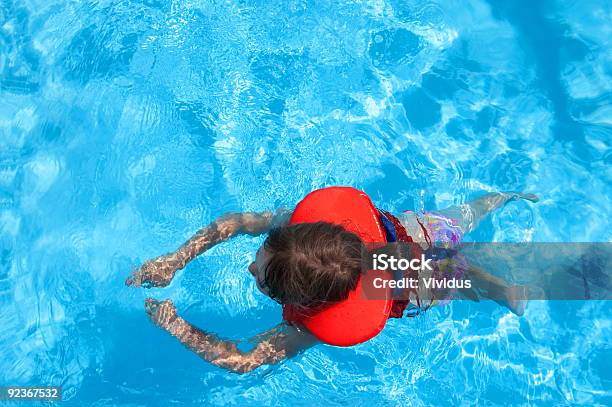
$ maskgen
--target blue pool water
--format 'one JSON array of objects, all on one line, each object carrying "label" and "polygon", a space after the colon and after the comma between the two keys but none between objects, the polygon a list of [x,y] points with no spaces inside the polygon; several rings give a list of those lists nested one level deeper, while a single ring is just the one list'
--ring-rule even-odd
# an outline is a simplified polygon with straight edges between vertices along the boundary
[{"label": "blue pool water", "polygon": [[496,213],[469,237],[474,241],[610,242],[612,111],[611,5],[605,1],[301,1],[135,1],[1,0],[0,11],[0,385],[62,385],[67,405],[314,405],[324,400],[331,405],[612,404],[612,305],[608,302],[531,302],[521,319],[492,303],[456,303],[430,311],[420,319],[391,320],[381,336],[353,348],[316,347],[291,361],[242,376],[231,374],[202,361],[148,321],[143,310],[144,297],[171,298],[185,318],[226,338],[246,338],[280,322],[280,306],[259,294],[246,268],[263,238],[242,237],[211,250],[188,266],[169,288],[146,291],[123,286],[134,265],[175,248],[199,228],[226,211],[262,210],[291,205],[312,189],[335,184],[351,185],[370,193],[377,205],[391,210],[438,208],[460,203],[488,191],[526,190],[542,196],[537,205],[516,202]]}]

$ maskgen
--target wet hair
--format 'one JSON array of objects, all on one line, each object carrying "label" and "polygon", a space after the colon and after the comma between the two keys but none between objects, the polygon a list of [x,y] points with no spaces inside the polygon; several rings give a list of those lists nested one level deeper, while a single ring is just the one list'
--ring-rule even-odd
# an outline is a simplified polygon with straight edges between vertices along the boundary
[{"label": "wet hair", "polygon": [[337,225],[324,222],[316,222],[282,226],[272,230],[264,244],[270,255],[265,271],[264,285],[267,287],[269,296],[280,303],[309,308],[346,299],[350,291],[356,287],[361,271],[362,242],[358,236]]}]

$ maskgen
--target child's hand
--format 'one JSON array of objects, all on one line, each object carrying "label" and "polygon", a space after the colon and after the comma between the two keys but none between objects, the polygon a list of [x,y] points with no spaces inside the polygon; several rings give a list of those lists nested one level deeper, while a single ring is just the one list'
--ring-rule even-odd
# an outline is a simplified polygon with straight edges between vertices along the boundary
[{"label": "child's hand", "polygon": [[146,262],[138,269],[133,272],[131,276],[127,278],[125,284],[129,286],[138,287],[142,286],[146,288],[155,287],[165,287],[170,283],[177,269],[176,265],[164,256],[160,256]]},{"label": "child's hand", "polygon": [[171,323],[175,321],[178,318],[175,306],[169,299],[162,302],[148,297],[145,301],[145,310],[152,322],[156,325],[166,330],[169,330]]}]

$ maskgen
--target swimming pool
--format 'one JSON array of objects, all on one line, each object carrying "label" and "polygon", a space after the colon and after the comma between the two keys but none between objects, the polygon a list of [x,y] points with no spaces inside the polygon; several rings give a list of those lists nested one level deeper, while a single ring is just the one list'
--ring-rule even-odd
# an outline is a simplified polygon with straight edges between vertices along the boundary
[{"label": "swimming pool", "polygon": [[247,237],[216,247],[188,266],[169,288],[146,291],[126,288],[122,282],[136,264],[175,248],[200,227],[224,212],[289,207],[314,188],[339,184],[362,188],[387,210],[440,208],[475,197],[486,191],[525,190],[541,195],[538,205],[516,202],[501,210],[469,237],[475,241],[610,242],[611,136],[610,4],[604,1],[559,2],[499,1],[292,1],[131,1],[3,0],[0,11],[0,385],[62,385],[67,405],[314,405],[324,400],[331,405],[612,404],[612,305],[608,302],[531,302],[522,319],[491,303],[453,303],[413,320],[391,320],[384,332],[369,342],[349,349],[319,346],[279,366],[239,377],[202,361],[148,321],[143,310],[144,297],[172,298],[180,312],[193,323],[227,338],[244,338],[280,322],[280,307],[260,294],[246,269],[262,239]]}]

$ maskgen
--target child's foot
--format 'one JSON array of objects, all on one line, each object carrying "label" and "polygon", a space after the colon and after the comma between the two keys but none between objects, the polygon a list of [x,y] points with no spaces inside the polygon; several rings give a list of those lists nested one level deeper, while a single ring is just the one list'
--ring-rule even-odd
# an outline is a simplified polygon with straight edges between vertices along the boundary
[{"label": "child's foot", "polygon": [[511,311],[518,316],[523,316],[527,302],[528,290],[528,286],[520,286],[516,285],[518,286],[513,286],[506,289],[506,307]]},{"label": "child's foot", "polygon": [[522,199],[530,201],[535,203],[539,201],[539,197],[536,195],[532,193],[511,192],[513,198],[516,199]]}]

